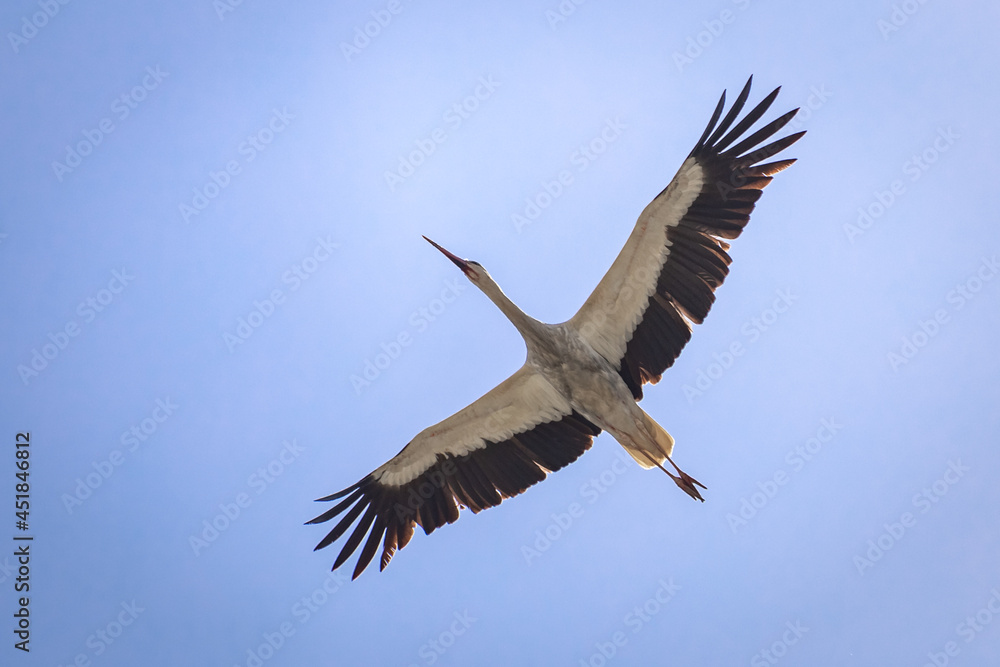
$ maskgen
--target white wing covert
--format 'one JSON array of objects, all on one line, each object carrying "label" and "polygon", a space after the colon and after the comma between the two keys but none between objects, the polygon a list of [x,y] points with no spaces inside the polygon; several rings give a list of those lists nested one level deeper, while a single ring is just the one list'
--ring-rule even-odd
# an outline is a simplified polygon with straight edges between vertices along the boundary
[{"label": "white wing covert", "polygon": [[332,567],[338,569],[369,535],[351,578],[356,578],[368,565],[383,540],[380,569],[384,569],[397,549],[403,548],[412,537],[415,525],[421,526],[426,534],[458,519],[460,508],[466,507],[477,513],[520,493],[576,459],[589,448],[600,429],[573,410],[567,401],[538,373],[526,364],[501,384],[459,412],[420,433],[394,457],[354,485],[319,501],[344,500],[308,523],[322,523],[348,511],[316,548],[324,548],[339,538],[361,516]]},{"label": "white wing covert", "polygon": [[671,366],[691,336],[691,323],[701,323],[715,301],[714,291],[726,278],[731,260],[725,240],[738,237],[749,220],[750,214],[772,176],[794,163],[793,158],[760,164],[797,141],[805,132],[794,133],[761,147],[757,147],[781,129],[798,111],[790,111],[733,145],[767,111],[781,88],[776,89],[733,126],[749,95],[752,76],[723,120],[716,126],[725,104],[724,92],[704,133],[667,187],[643,210],[625,246],[593,293],[569,323],[611,363],[619,366],[619,372],[637,400],[642,398],[642,383],[658,381],[665,369]]}]

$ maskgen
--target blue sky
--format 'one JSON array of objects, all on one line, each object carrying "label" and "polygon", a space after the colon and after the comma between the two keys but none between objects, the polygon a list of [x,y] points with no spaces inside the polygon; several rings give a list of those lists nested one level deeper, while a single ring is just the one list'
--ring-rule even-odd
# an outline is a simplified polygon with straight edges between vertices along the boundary
[{"label": "blue sky", "polygon": [[[699,3],[513,2],[487,8],[414,2],[337,3],[200,0],[156,5],[17,0],[0,10],[4,159],[0,165],[0,308],[4,314],[0,382],[5,556],[0,556],[4,664],[45,665],[766,665],[987,664],[1000,653],[999,427],[1000,239],[995,211],[998,89],[995,3],[815,3],[726,1]],[[809,133],[787,153],[800,160],[767,189],[745,234],[732,245],[733,269],[709,318],[642,406],[675,436],[677,463],[708,486],[705,504],[693,503],[660,473],[641,471],[606,434],[580,461],[498,508],[413,540],[383,574],[372,568],[354,582],[329,570],[337,551],[312,552],[325,528],[302,525],[321,510],[312,500],[352,484],[398,451],[415,433],[466,405],[520,367],[525,349],[514,328],[421,235],[482,263],[526,313],[553,323],[571,317],[617,255],[639,212],[667,183],[702,131],[722,90],[737,91],[754,74],[753,102],[782,84],[773,113],[804,107],[793,126]],[[14,649],[15,535],[31,534],[30,655]],[[30,431],[30,529],[15,528],[16,433]]]}]

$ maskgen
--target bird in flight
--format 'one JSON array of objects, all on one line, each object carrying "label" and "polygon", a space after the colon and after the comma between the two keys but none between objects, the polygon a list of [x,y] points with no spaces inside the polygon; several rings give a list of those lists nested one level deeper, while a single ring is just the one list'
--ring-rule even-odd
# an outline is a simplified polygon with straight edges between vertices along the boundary
[{"label": "bird in flight", "polygon": [[497,306],[523,336],[528,351],[524,365],[505,381],[459,412],[419,433],[394,457],[352,486],[318,500],[340,502],[307,523],[318,524],[345,514],[315,548],[320,550],[338,540],[359,518],[332,567],[337,569],[365,542],[351,578],[356,578],[370,563],[382,542],[380,569],[384,569],[396,551],[407,545],[417,524],[427,533],[458,519],[462,507],[478,513],[520,493],[583,455],[602,430],[608,431],[642,468],[659,468],[693,499],[703,500],[698,488],[707,488],[673,463],[674,438],[638,406],[644,382],[657,383],[691,337],[691,323],[702,324],[729,269],[728,240],[740,236],[764,187],[794,159],[767,161],[803,136],[801,131],[763,145],[791,119],[798,109],[786,113],[745,137],[745,133],[770,107],[781,88],[776,89],[738,121],[750,92],[751,77],[724,118],[725,91],[700,139],[666,188],[643,210],[622,251],[586,302],[568,322],[547,325],[520,311],[478,262],[460,258],[427,238]]}]

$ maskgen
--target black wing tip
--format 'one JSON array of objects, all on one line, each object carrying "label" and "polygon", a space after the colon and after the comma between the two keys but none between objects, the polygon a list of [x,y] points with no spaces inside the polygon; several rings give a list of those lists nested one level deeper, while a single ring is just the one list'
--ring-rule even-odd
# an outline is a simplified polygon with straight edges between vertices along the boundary
[{"label": "black wing tip", "polygon": [[[705,130],[688,157],[696,156],[704,152],[719,154],[735,141],[769,109],[782,89],[780,85],[776,87],[749,111],[738,123],[737,118],[742,111],[752,86],[753,78],[751,74],[725,117],[718,122],[725,105],[726,91],[724,90],[717,106]],[[784,114],[776,121],[772,121],[772,134],[780,129],[795,116],[800,109],[797,108]]]},{"label": "black wing tip", "polygon": [[[318,500],[343,500],[305,525],[323,523],[347,511],[337,524],[314,548],[314,552],[329,546],[353,528],[330,570],[335,571],[347,562],[368,535],[350,579],[355,580],[371,563],[383,538],[379,571],[384,571],[394,554],[407,545],[417,524],[429,535],[438,528],[458,521],[462,508],[468,507],[477,512],[500,504],[503,500],[517,495],[546,478],[548,471],[556,470],[574,461],[588,449],[601,429],[574,410],[560,419],[539,424],[502,442],[493,443],[462,456],[440,454],[435,463],[401,487],[386,487],[371,475],[345,490]],[[424,495],[424,484],[429,482],[433,488],[429,497]],[[411,497],[419,485],[419,499],[413,507]],[[409,510],[404,517],[399,514],[401,503]]]},{"label": "black wing tip", "polygon": [[[787,142],[782,150],[789,147],[803,137],[807,132],[806,130],[802,130],[791,134],[783,139]],[[796,158],[787,158],[792,162],[796,161]]]},{"label": "black wing tip", "polygon": [[706,127],[694,148],[689,155],[689,157],[697,152],[702,148],[717,122],[720,117],[725,105],[727,91],[723,90],[722,94],[712,115]]},{"label": "black wing tip", "polygon": [[722,136],[730,127],[744,107],[749,96],[750,88],[750,81],[748,81],[734,101],[732,106],[728,112],[702,147],[712,146],[718,142]]},{"label": "black wing tip", "polygon": [[736,239],[745,227],[763,188],[772,180],[772,176],[792,165],[796,160],[792,158],[767,161],[799,140],[806,132],[798,131],[768,143],[799,112],[799,108],[784,113],[755,130],[750,130],[767,112],[783,88],[778,85],[740,118],[753,82],[752,74],[727,112],[724,108],[726,93],[722,95],[703,134],[688,157],[694,159],[704,173],[704,182],[700,193],[675,226],[668,230],[673,261],[665,262],[656,287],[662,299],[648,301],[648,310],[633,332],[617,370],[637,401],[643,397],[643,384],[660,380],[663,372],[673,364],[691,337],[692,326],[703,322],[714,302],[716,289],[723,284],[731,261],[727,253],[729,245],[721,239]]},{"label": "black wing tip", "polygon": [[313,502],[326,502],[339,499],[351,493],[361,487],[365,480],[363,480],[341,491],[322,497],[318,498]]},{"label": "black wing tip", "polygon": [[[351,581],[356,580],[361,573],[361,571],[355,571],[351,577]],[[343,563],[338,564],[334,564],[329,571],[335,572]]]},{"label": "black wing tip", "polygon": [[328,517],[325,511],[324,513],[305,522],[302,526],[314,526],[321,523],[325,523],[331,519],[336,518],[337,514],[333,514]]},{"label": "black wing tip", "polygon": [[[334,572],[340,568],[344,563],[336,563],[331,567],[330,572]],[[354,581],[361,573],[356,571],[351,575],[351,581]]]},{"label": "black wing tip", "polygon": [[751,74],[742,88],[737,98],[738,99],[742,98],[745,99],[748,95],[752,87],[753,75]]}]

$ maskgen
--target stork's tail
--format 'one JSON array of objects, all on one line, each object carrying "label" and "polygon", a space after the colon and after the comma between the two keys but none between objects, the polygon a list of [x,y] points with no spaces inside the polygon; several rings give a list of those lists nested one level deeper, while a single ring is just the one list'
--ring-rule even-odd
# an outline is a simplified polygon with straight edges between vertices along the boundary
[{"label": "stork's tail", "polygon": [[657,452],[639,448],[631,444],[622,446],[643,469],[649,469],[662,464],[672,455],[674,443],[673,437],[649,415],[643,411],[643,415],[645,419],[645,430],[652,435]]},{"label": "stork's tail", "polygon": [[[674,441],[671,435],[658,424],[647,414],[643,413],[644,417],[644,430],[651,435],[651,445],[658,451],[652,454],[644,450],[628,451],[638,462],[641,455],[647,462],[643,467],[650,468],[652,464],[657,466],[673,480],[677,486],[692,498],[704,502],[704,498],[700,494],[697,487],[706,488],[705,486],[679,468],[671,458]],[[661,464],[666,460],[676,470],[677,474],[673,474]]]}]

